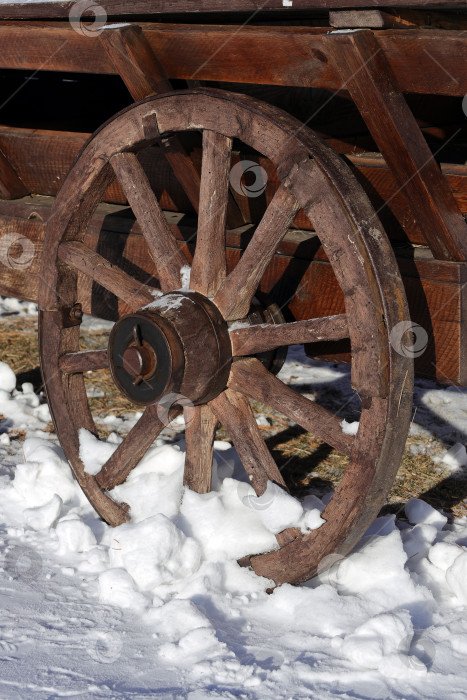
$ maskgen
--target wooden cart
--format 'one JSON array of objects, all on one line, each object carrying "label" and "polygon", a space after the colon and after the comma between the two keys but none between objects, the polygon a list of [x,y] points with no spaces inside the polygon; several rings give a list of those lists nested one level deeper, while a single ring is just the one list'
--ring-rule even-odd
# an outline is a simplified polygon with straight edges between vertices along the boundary
[{"label": "wooden cart", "polygon": [[[269,480],[288,488],[263,440],[249,404],[250,397],[267,404],[349,457],[345,474],[324,512],[325,525],[305,535],[294,527],[277,534],[277,550],[245,558],[241,563],[278,582],[300,582],[353,547],[382,506],[398,469],[411,416],[413,370],[444,383],[466,385],[467,175],[467,43],[465,2],[394,1],[391,8],[360,9],[357,0],[104,0],[57,1],[0,4],[0,229],[1,293],[39,302],[41,368],[58,437],[87,498],[107,522],[116,526],[130,517],[127,506],[112,499],[111,488],[124,481],[171,417],[184,410],[186,426],[185,484],[199,492],[210,491],[213,438],[219,422],[230,435],[257,495],[263,493]],[[351,362],[352,385],[362,404],[357,436],[344,434],[339,417],[289,388],[276,377],[288,344],[305,343],[309,356]],[[87,474],[79,457],[79,429],[96,430],[85,389],[83,373],[107,367],[120,391],[145,412],[97,476]],[[106,350],[79,352],[80,324],[84,312],[115,321]]]}]

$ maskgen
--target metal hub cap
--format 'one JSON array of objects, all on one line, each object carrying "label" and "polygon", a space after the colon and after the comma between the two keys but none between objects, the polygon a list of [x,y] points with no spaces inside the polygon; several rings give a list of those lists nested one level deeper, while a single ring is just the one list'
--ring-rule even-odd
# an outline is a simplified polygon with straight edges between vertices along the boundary
[{"label": "metal hub cap", "polygon": [[170,393],[189,399],[194,404],[203,403],[218,395],[226,386],[231,364],[231,348],[227,326],[216,306],[207,298],[195,292],[174,292],[161,297],[148,306],[119,320],[112,329],[109,339],[109,350],[110,366],[113,378],[120,391],[137,405],[146,405],[159,402]]}]

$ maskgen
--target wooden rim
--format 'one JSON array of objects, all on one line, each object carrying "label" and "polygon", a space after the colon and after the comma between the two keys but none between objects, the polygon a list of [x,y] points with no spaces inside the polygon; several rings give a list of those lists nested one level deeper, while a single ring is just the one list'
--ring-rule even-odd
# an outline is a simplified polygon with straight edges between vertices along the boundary
[{"label": "wooden rim", "polygon": [[[84,274],[117,296],[129,312],[136,313],[149,304],[154,313],[167,313],[153,308],[182,286],[181,275],[188,262],[172,234],[136,155],[139,150],[175,132],[202,131],[203,155],[199,202],[198,232],[189,288],[204,299],[205,312],[221,313],[225,323],[244,319],[270,260],[298,210],[303,209],[313,222],[345,298],[345,315],[278,324],[218,331],[208,342],[224,344],[229,337],[234,358],[230,373],[210,394],[206,404],[185,406],[187,445],[185,483],[198,492],[209,491],[214,433],[219,420],[229,433],[257,494],[263,493],[268,480],[287,487],[260,434],[247,397],[264,402],[349,456],[344,476],[323,514],[326,524],[307,535],[291,528],[277,535],[279,549],[244,559],[257,573],[279,582],[300,582],[314,575],[320,562],[330,553],[343,555],[351,549],[381,508],[398,468],[409,426],[413,377],[411,360],[397,353],[388,341],[392,328],[409,318],[404,291],[393,253],[371,205],[345,164],[306,127],[281,111],[242,95],[200,88],[151,98],[130,107],[101,128],[81,152],[57,197],[47,229],[39,292],[41,363],[50,406],[58,436],[80,484],[93,506],[107,522],[115,526],[129,518],[127,506],[114,502],[105,490],[123,482],[163,428],[155,403],[150,405],[97,477],[86,474],[79,458],[78,432],[81,427],[97,433],[85,392],[83,372],[108,365],[108,352],[79,353],[79,327],[69,314],[79,301],[77,287],[78,274]],[[290,389],[262,365],[254,355],[284,345],[349,337],[352,350],[351,384],[362,400],[360,427],[355,438],[343,434],[338,417]],[[158,274],[162,301],[154,304],[155,290],[143,285],[86,247],[83,243],[89,219],[115,176],[119,179],[140,226]],[[237,266],[227,275],[225,244],[225,225],[233,138],[239,140],[272,160],[281,183]],[[184,320],[182,329],[174,324],[175,340],[188,348],[191,335]],[[192,368],[183,367],[183,386],[190,386]]]}]

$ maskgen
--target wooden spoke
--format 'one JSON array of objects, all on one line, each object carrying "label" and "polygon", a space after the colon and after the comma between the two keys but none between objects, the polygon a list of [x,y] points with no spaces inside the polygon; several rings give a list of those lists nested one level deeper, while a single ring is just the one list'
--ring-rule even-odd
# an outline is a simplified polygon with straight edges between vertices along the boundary
[{"label": "wooden spoke", "polygon": [[285,187],[281,185],[274,196],[244,253],[238,264],[222,285],[215,297],[214,301],[224,315],[227,320],[233,320],[247,316],[252,299],[258,287],[262,277],[275,252],[277,246],[286,233],[299,208],[299,204],[293,194]]},{"label": "wooden spoke", "polygon": [[131,277],[120,269],[114,266],[107,260],[79,241],[68,241],[60,244],[58,255],[59,259],[80,271],[123,301],[133,310],[137,309],[153,301],[154,297],[146,286]]},{"label": "wooden spoke", "polygon": [[246,356],[272,350],[282,346],[323,341],[339,340],[349,338],[346,314],[293,322],[288,324],[260,324],[249,327],[235,329],[230,332],[233,356]]},{"label": "wooden spoke", "polygon": [[96,478],[100,487],[109,490],[124,482],[132,470],[139,462],[153,443],[165,426],[178,415],[179,410],[173,409],[169,412],[168,421],[164,422],[158,417],[158,405],[150,405],[145,409],[144,413],[100,471]]},{"label": "wooden spoke", "polygon": [[166,292],[181,288],[181,269],[187,265],[187,260],[178,246],[167,223],[166,219],[153,192],[145,172],[134,153],[124,152],[116,155],[111,159],[111,164],[124,190],[133,211],[141,228],[157,270],[162,290]]},{"label": "wooden spoke", "polygon": [[184,408],[186,447],[186,451],[184,475],[184,482],[190,489],[199,493],[208,493],[211,489],[211,485],[213,454],[213,442],[218,421],[216,416],[207,404],[203,406],[188,406]]},{"label": "wooden spoke", "polygon": [[299,425],[321,439],[347,456],[351,455],[354,442],[354,438],[343,433],[339,418],[323,407],[309,400],[286,385],[271,373],[255,358],[250,358],[233,363],[229,383],[229,387],[245,395],[260,401],[295,421]]},{"label": "wooden spoke", "polygon": [[59,366],[62,372],[66,374],[84,373],[84,372],[109,368],[108,353],[107,349],[98,350],[71,352],[66,353],[60,356],[59,362]]},{"label": "wooden spoke", "polygon": [[266,489],[268,480],[272,481],[281,486],[287,488],[282,476],[263,439],[246,396],[231,389],[228,389],[210,402],[211,407],[231,438],[238,453],[252,485],[257,495],[261,495]]},{"label": "wooden spoke", "polygon": [[216,293],[226,277],[226,260],[225,235],[229,185],[229,176],[231,160],[232,139],[225,136],[206,129],[203,133],[203,156],[202,165],[197,240],[191,275],[191,287],[211,298]]}]

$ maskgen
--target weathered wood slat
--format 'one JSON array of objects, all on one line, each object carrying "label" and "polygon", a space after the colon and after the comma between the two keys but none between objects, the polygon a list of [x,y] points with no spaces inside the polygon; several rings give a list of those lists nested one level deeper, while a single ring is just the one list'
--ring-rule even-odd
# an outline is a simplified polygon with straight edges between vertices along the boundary
[{"label": "weathered wood slat", "polygon": [[[433,260],[423,248],[403,248],[398,260],[407,294],[412,320],[422,326],[428,332],[428,343],[426,351],[414,360],[418,375],[437,379],[442,382],[467,385],[466,364],[459,361],[467,343],[461,322],[466,312],[467,265],[460,263]],[[340,314],[344,312],[343,299],[329,264],[319,249],[315,256],[315,262],[310,263],[313,253],[304,258],[307,248],[295,232],[290,235],[290,240],[282,242],[283,253],[275,256],[266,272],[262,291],[270,293],[281,304],[288,302],[287,307],[297,320]],[[0,201],[0,236],[16,232],[29,238],[34,245],[34,254],[30,266],[16,270],[0,262],[0,293],[37,302],[39,267],[45,224],[27,216],[41,216],[46,222],[52,199],[36,197],[22,200]],[[143,283],[156,274],[155,267],[147,254],[147,247],[140,233],[127,234],[131,229],[131,221],[116,215],[122,208],[111,205],[100,205],[85,240],[87,247],[120,264],[128,274],[138,273]],[[84,311],[106,318],[115,318],[117,306],[110,294],[109,304],[102,296],[102,287],[98,303],[89,277],[79,275],[80,298]],[[316,356],[325,356],[334,360],[348,361],[347,350],[335,342],[324,347],[320,344],[314,347]],[[228,242],[228,268],[232,269],[239,258],[240,237],[234,235]],[[119,313],[129,312],[131,308],[122,306]],[[16,215],[6,217],[6,212]]]},{"label": "weathered wood slat", "polygon": [[184,482],[190,489],[199,493],[208,493],[211,489],[214,438],[218,420],[208,405],[184,407],[186,447],[184,474]]},{"label": "weathered wood slat", "polygon": [[257,495],[263,494],[266,489],[268,480],[286,488],[284,480],[262,437],[246,395],[228,388],[208,404],[212,409],[232,440],[242,461],[244,468]]},{"label": "weathered wood slat", "polygon": [[415,217],[435,257],[442,259],[467,260],[467,225],[443,176],[400,90],[395,76],[380,46],[369,29],[329,35],[325,40],[333,49],[333,59],[341,74],[342,84],[350,93],[365,120],[372,135],[390,167],[400,189],[410,202]]},{"label": "weathered wood slat", "polygon": [[[156,0],[135,0],[129,4],[127,0],[102,0],[102,6],[110,17],[127,17],[134,15],[167,14],[185,13],[242,12],[278,11],[293,17],[294,11],[349,7],[364,7],[369,4],[363,0],[294,0],[293,6],[285,6],[282,0],[237,0],[231,0],[227,6],[224,0]],[[12,3],[6,2],[1,8],[1,17],[7,19],[44,17],[45,18],[67,18],[75,2],[72,0],[57,0],[53,1],[35,0],[25,3]],[[440,6],[440,0],[392,0],[391,5],[395,7]],[[450,0],[442,6],[456,8],[462,8],[466,6],[465,0]]]},{"label": "weathered wood slat", "polygon": [[59,364],[61,371],[67,374],[81,373],[96,370],[109,368],[108,352],[106,348],[105,350],[94,350],[64,353],[60,358]]},{"label": "weathered wood slat", "polygon": [[230,332],[233,356],[246,356],[268,351],[287,345],[325,341],[340,340],[348,338],[348,327],[346,315],[335,316],[298,321],[286,324],[264,324],[243,328],[235,329]]},{"label": "weathered wood slat", "polygon": [[[158,416],[158,405],[152,405],[147,407],[141,417],[104,465],[102,469],[95,478],[100,487],[108,490],[124,482],[132,470],[139,462],[165,426]],[[176,417],[177,412],[174,408],[170,416],[172,420]]]},{"label": "weathered wood slat", "polygon": [[136,310],[145,304],[151,303],[154,299],[148,288],[134,279],[104,258],[82,243],[75,241],[60,243],[59,252],[59,259],[83,273],[91,279],[104,287],[113,294],[124,301],[131,309]]},{"label": "weathered wood slat", "polygon": [[[465,280],[461,274],[463,266],[455,262],[434,260],[430,250],[424,247],[405,246],[396,249],[399,265],[404,277],[449,282],[461,283]],[[30,228],[41,230],[40,222],[46,222],[54,201],[53,197],[40,197],[36,196],[10,201],[0,201],[0,215],[2,219],[2,227],[8,227],[7,221],[11,216],[11,227],[16,227],[30,224]],[[92,218],[91,227],[94,236],[101,230],[106,239],[113,233],[118,234],[138,234],[127,239],[128,243],[143,235],[139,225],[130,217],[128,207],[108,204],[100,204]],[[278,255],[293,257],[299,260],[311,260],[327,262],[327,258],[314,232],[289,229],[276,250]],[[164,212],[173,234],[179,242],[191,239],[197,228],[190,218],[171,213]],[[248,230],[254,231],[254,226],[234,231],[227,231],[226,240],[229,249],[244,248],[250,237]],[[34,241],[41,241],[41,235],[34,233],[32,237]]]},{"label": "weathered wood slat", "polygon": [[299,207],[298,202],[287,188],[280,186],[264,215],[250,243],[236,268],[225,281],[216,295],[214,300],[227,320],[241,318],[247,315],[254,294],[265,270],[273,256],[277,246],[286,233]]},{"label": "weathered wood slat", "polygon": [[206,130],[203,133],[203,150],[202,173],[196,249],[192,265],[191,280],[191,287],[209,297],[213,297],[225,279],[226,269],[225,236],[231,160],[232,139],[212,131]]},{"label": "weathered wood slat", "polygon": [[172,89],[171,85],[139,26],[126,24],[119,27],[114,25],[111,29],[103,29],[98,35],[106,50],[115,68],[116,72],[120,75],[134,100],[138,101],[152,95],[168,92]]},{"label": "weathered wood slat", "polygon": [[452,13],[446,10],[442,11],[419,9],[410,9],[402,8],[397,10],[385,9],[361,9],[331,10],[329,14],[329,24],[336,29],[347,28],[367,28],[380,29],[428,27],[455,30],[465,29],[467,25],[467,17],[459,13]]},{"label": "weathered wood slat", "polygon": [[[155,24],[141,23],[147,40],[169,79],[190,79],[243,82],[248,83],[323,87],[333,90],[341,88],[341,81],[335,69],[331,66],[323,38],[328,30],[319,28],[291,27],[269,27]],[[427,93],[464,96],[467,92],[467,44],[463,31],[423,30],[384,30],[375,32],[375,37],[386,56],[402,92]],[[37,69],[115,74],[116,70],[101,42],[75,32],[68,22],[51,25],[38,22],[12,26],[8,23],[0,24],[0,67],[7,68]]]},{"label": "weathered wood slat", "polygon": [[[449,383],[447,377],[454,374],[459,378],[455,382],[460,381],[460,373],[465,371],[459,366],[459,358],[462,346],[465,341],[465,326],[462,326],[462,311],[461,298],[465,283],[447,283],[432,277],[429,281],[412,276],[402,276],[408,300],[411,318],[413,322],[420,325],[427,335],[427,346],[415,360],[415,372],[421,376],[436,377],[440,382]],[[328,263],[316,262],[312,264],[313,271],[302,290],[303,294],[309,294],[309,305],[310,316],[342,313],[344,309],[342,296],[334,279]],[[345,362],[349,361],[348,347],[335,347],[339,344],[323,344],[313,347],[313,356],[329,359],[333,358]],[[292,303],[295,318],[301,315],[300,304]],[[460,277],[464,279],[467,271],[465,264],[459,264]]]},{"label": "weathered wood slat", "polygon": [[[0,126],[0,147],[5,153],[29,192],[47,195],[56,195],[64,180],[75,158],[91,134],[84,133],[29,129],[18,129],[10,127]],[[170,166],[166,163],[162,149],[151,149],[141,152],[140,157],[149,178],[151,186],[159,199],[163,208],[170,211],[193,211],[184,191],[176,179]],[[114,180],[105,194],[104,201],[122,204],[126,202],[126,197],[118,181]]]},{"label": "weathered wood slat", "polygon": [[[140,27],[136,25],[124,25],[102,31],[99,36],[118,73],[122,78],[134,100],[138,101],[153,95],[172,91],[172,86]],[[174,174],[196,211],[198,207],[200,180],[199,174],[194,164],[188,155],[181,141],[176,135],[168,140],[162,152],[173,170]]]},{"label": "weathered wood slat", "polygon": [[341,420],[331,412],[296,392],[281,381],[271,373],[255,358],[248,358],[233,363],[229,383],[229,387],[249,397],[260,401],[295,421],[296,423],[348,456],[352,453],[354,438],[344,433],[340,424]]},{"label": "weathered wood slat", "polygon": [[[48,195],[55,195],[62,183],[77,154],[88,138],[89,134],[0,127],[0,149],[6,153],[9,160],[28,191]],[[383,158],[377,154],[348,155],[347,157],[354,167],[360,182],[365,188],[384,223],[387,233],[392,240],[407,240],[413,243],[426,244],[425,239],[402,192],[397,193],[398,187],[391,172]],[[171,168],[165,161],[162,151],[151,149],[140,154],[139,158],[162,208],[168,211],[192,211],[185,192],[175,178]],[[467,215],[467,165],[442,163],[441,170],[461,211]],[[268,177],[264,196],[266,203],[270,202],[278,185],[277,175],[268,160],[247,154],[241,156],[257,162],[266,170]],[[127,198],[116,179],[105,194],[105,201],[124,204]],[[293,224],[305,230],[312,225],[300,211]],[[394,225],[394,216],[401,227]]]}]

